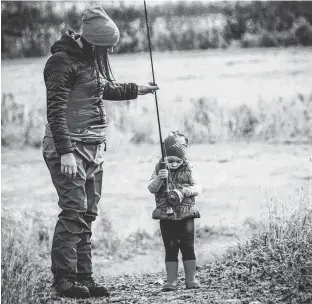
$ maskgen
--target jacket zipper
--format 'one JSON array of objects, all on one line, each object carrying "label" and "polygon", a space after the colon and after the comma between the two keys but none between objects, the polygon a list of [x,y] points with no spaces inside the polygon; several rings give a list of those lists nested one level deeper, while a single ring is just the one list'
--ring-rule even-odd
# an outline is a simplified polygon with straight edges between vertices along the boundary
[{"label": "jacket zipper", "polygon": [[99,102],[98,100],[97,105],[99,109],[101,122],[104,123],[104,114],[102,109],[100,105],[101,102],[100,91],[101,86],[100,81],[99,73],[100,72],[96,71],[97,81],[97,97],[99,98]]}]

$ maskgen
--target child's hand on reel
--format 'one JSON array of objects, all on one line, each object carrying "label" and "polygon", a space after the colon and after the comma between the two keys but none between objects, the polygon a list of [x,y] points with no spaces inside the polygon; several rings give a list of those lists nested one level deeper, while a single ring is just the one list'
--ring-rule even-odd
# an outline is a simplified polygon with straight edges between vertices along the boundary
[{"label": "child's hand on reel", "polygon": [[189,197],[192,193],[191,189],[187,187],[183,187],[182,192],[183,193],[185,197]]},{"label": "child's hand on reel", "polygon": [[159,178],[164,179],[168,178],[168,170],[166,169],[161,169],[158,174]]}]

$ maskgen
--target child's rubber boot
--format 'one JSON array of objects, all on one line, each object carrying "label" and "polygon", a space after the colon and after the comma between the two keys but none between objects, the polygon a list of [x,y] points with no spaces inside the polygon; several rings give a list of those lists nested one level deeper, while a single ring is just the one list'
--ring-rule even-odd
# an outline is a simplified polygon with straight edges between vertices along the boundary
[{"label": "child's rubber boot", "polygon": [[178,262],[166,262],[167,281],[166,284],[163,285],[162,290],[163,291],[173,291],[177,290],[177,285],[178,267]]},{"label": "child's rubber boot", "polygon": [[187,261],[183,261],[185,273],[185,278],[186,288],[189,289],[196,289],[201,287],[199,283],[195,278],[196,270],[196,260],[185,260]]}]

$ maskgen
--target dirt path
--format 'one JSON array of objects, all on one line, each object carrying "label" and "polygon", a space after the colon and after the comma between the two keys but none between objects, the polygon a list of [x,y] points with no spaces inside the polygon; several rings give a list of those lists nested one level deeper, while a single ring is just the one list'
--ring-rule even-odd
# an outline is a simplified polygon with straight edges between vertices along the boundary
[{"label": "dirt path", "polygon": [[[179,280],[177,292],[161,292],[161,287],[165,278],[165,273],[163,272],[148,274],[141,276],[122,276],[107,278],[100,278],[100,282],[105,284],[112,294],[109,298],[92,298],[84,300],[62,299],[52,294],[49,286],[51,282],[47,282],[43,283],[41,296],[47,304],[67,303],[72,304],[76,303],[83,304],[117,303],[124,304],[161,304],[165,303],[176,304],[279,304],[294,303],[307,304],[312,303],[312,290],[298,293],[295,297],[291,289],[286,286],[279,286],[275,281],[268,278],[260,280],[259,273],[252,273],[236,268],[238,276],[234,277],[235,273],[233,264],[223,261],[208,264],[197,270],[197,277],[201,283],[201,288],[196,290],[186,290],[184,282],[184,273],[181,271],[178,278]],[[242,276],[238,277],[240,271]]]}]

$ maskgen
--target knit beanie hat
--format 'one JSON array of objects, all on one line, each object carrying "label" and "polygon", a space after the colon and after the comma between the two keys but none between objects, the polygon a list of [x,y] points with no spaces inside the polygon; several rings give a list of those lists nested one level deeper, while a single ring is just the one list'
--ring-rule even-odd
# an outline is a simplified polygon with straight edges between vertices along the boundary
[{"label": "knit beanie hat", "polygon": [[102,7],[96,7],[87,9],[83,12],[82,17],[82,35],[86,41],[93,45],[98,46],[115,46],[119,40],[120,36],[119,30],[116,25],[112,20],[106,13]]},{"label": "knit beanie hat", "polygon": [[174,156],[178,157],[182,159],[185,159],[186,155],[186,151],[188,143],[188,138],[183,134],[178,131],[171,131],[168,136],[164,141],[165,151],[167,156]]}]

